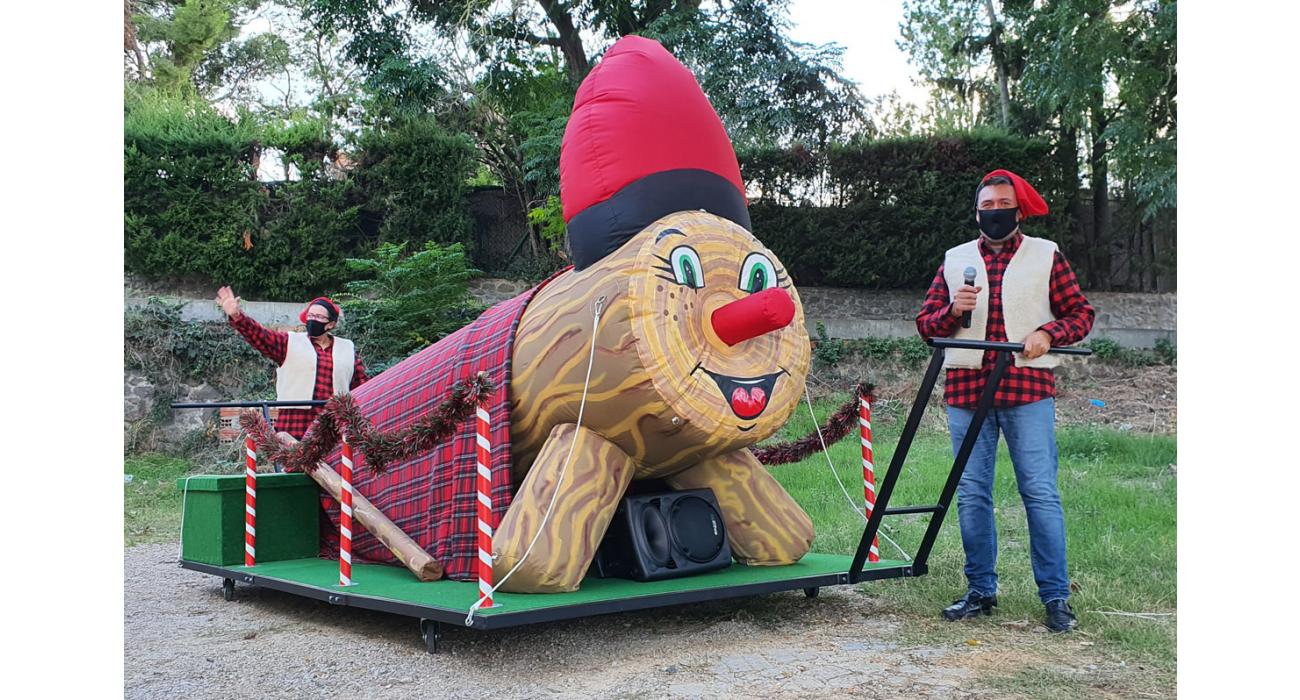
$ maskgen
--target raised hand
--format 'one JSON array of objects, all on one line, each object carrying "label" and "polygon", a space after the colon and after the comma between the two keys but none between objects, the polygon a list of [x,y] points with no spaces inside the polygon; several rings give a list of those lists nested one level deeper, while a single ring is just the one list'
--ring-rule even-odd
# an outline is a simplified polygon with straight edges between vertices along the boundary
[{"label": "raised hand", "polygon": [[229,285],[219,289],[215,300],[230,319],[238,319],[242,314],[241,308],[242,298],[235,296]]}]

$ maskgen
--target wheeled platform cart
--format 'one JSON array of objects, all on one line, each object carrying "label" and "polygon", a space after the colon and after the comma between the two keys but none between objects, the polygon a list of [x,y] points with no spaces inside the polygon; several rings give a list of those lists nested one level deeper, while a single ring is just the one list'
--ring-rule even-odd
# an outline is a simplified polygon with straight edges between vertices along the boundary
[{"label": "wheeled platform cart", "polygon": [[[794,590],[815,598],[821,587],[927,574],[927,561],[995,393],[1014,352],[1023,350],[1022,344],[933,339],[933,354],[854,555],[810,553],[793,565],[766,567],[735,565],[717,571],[680,578],[647,582],[590,577],[573,593],[521,594],[494,592],[491,605],[470,613],[479,596],[478,583],[443,580],[421,583],[406,569],[391,565],[353,564],[351,586],[339,586],[338,562],[318,557],[317,486],[303,474],[267,474],[258,476],[257,562],[243,567],[244,475],[194,476],[177,481],[185,493],[180,567],[221,577],[226,600],[235,598],[236,583],[259,586],[339,605],[382,611],[416,618],[429,653],[437,652],[444,624],[484,630]],[[964,441],[955,456],[947,480],[935,504],[890,507],[891,495],[906,465],[906,458],[941,369],[945,348],[992,350],[998,356]],[[930,514],[929,524],[911,562],[894,560],[868,561],[868,552],[886,515]],[[1085,355],[1091,351],[1080,348],[1052,348],[1053,353]],[[187,404],[183,407],[216,407]]]}]

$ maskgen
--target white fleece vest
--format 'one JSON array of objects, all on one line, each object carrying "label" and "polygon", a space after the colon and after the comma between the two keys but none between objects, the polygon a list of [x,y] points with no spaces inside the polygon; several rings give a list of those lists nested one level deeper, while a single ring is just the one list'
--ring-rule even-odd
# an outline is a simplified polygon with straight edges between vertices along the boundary
[{"label": "white fleece vest", "polygon": [[[1050,306],[1049,285],[1057,244],[1044,239],[1024,236],[1004,273],[1000,292],[1008,342],[1021,342],[1034,331],[1055,319]],[[976,269],[975,286],[983,289],[978,293],[970,329],[960,327],[952,337],[960,339],[986,340],[990,292],[986,268],[976,239],[946,251],[944,265],[945,278],[950,292],[964,286],[964,271],[968,266]],[[943,366],[947,368],[978,368],[982,366],[983,350],[947,349]],[[1052,354],[1045,354],[1032,360],[1025,359],[1022,353],[1014,353],[1015,366],[1049,368],[1059,365],[1059,358]]]},{"label": "white fleece vest", "polygon": [[[289,332],[287,350],[285,360],[277,370],[276,377],[277,401],[299,401],[312,400],[315,384],[317,353],[309,336],[302,332]],[[335,337],[331,347],[333,362],[333,393],[349,393],[355,365],[355,349],[352,341]]]}]

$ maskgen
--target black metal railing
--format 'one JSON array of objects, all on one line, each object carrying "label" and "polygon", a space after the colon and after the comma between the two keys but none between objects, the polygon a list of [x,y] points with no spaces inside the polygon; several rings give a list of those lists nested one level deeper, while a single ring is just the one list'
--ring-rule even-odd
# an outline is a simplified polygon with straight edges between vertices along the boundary
[{"label": "black metal railing", "polygon": [[[985,419],[993,404],[994,396],[1014,353],[1024,351],[1024,345],[1020,343],[934,338],[926,342],[935,348],[920,388],[890,461],[889,469],[879,489],[875,506],[867,523],[849,572],[850,583],[862,581],[869,550],[878,533],[883,517],[887,515],[931,513],[929,523],[916,554],[909,568],[909,575],[918,576],[928,572],[928,559]],[[948,348],[995,351],[997,355],[993,370],[986,382],[970,424],[956,455],[937,505],[888,508],[889,502],[943,364],[944,352]],[[1076,347],[1053,347],[1047,352],[1055,354],[1083,356],[1092,354],[1091,349]]]}]

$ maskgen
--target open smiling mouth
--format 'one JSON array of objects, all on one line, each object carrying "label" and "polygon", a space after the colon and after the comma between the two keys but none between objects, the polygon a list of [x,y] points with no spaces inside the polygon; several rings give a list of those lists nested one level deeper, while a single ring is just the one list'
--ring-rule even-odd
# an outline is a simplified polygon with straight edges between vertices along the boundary
[{"label": "open smiling mouth", "polygon": [[[735,416],[743,420],[752,420],[761,415],[766,409],[777,379],[788,371],[782,369],[777,372],[757,377],[747,378],[731,377],[715,373],[697,365],[697,369],[701,369],[713,379],[727,401]],[[748,430],[754,426],[741,429]]]}]

